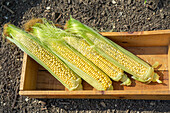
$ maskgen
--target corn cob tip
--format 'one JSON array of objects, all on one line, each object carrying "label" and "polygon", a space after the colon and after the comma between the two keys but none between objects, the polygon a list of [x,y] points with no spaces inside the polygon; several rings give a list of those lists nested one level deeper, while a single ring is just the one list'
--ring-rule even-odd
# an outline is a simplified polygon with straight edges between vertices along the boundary
[{"label": "corn cob tip", "polygon": [[122,78],[119,80],[124,83],[121,83],[121,85],[127,85],[127,86],[131,85],[131,81],[127,76],[126,74],[123,74]]},{"label": "corn cob tip", "polygon": [[3,27],[3,35],[4,37],[2,38],[5,38],[5,36],[9,36],[8,29],[8,27],[9,23],[6,23]]},{"label": "corn cob tip", "polygon": [[161,77],[156,73],[155,72],[153,78],[152,82],[162,83],[162,81],[158,79]]},{"label": "corn cob tip", "polygon": [[[3,26],[3,30],[2,37],[5,41],[6,37],[8,37],[12,38],[9,33],[8,25],[11,23],[7,23]],[[10,43],[12,42],[7,39],[7,42]]]},{"label": "corn cob tip", "polygon": [[32,30],[32,26],[33,26],[37,23],[43,23],[43,20],[40,18],[34,18],[28,21],[28,22],[24,24],[24,30],[27,31],[31,31]]},{"label": "corn cob tip", "polygon": [[155,62],[152,66],[154,68],[158,68],[159,64],[159,62]]}]

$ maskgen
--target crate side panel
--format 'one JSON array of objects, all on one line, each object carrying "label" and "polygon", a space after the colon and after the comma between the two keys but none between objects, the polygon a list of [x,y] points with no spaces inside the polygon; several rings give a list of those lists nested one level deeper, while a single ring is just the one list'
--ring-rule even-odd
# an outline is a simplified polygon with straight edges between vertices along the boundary
[{"label": "crate side panel", "polygon": [[23,76],[21,80],[22,83],[20,83],[24,85],[23,86],[22,90],[31,90],[36,89],[37,74],[38,70],[38,66],[39,64],[30,57],[25,53],[24,52],[24,56],[25,62],[24,60],[23,66],[24,64],[26,65],[21,68],[23,68],[22,71],[22,76]]},{"label": "crate side panel", "polygon": [[125,47],[132,46],[139,46],[137,47],[142,46],[167,46],[168,44],[169,39],[168,35],[166,38],[164,35],[154,35],[150,36],[125,36],[127,37],[123,36],[118,36],[114,37],[110,36],[106,37],[108,38],[115,42],[116,43]]},{"label": "crate side panel", "polygon": [[102,35],[105,36],[115,42],[120,45],[128,47],[126,46],[168,46],[169,42],[170,34],[170,30],[158,30],[156,31],[149,31],[133,32],[101,32]]},{"label": "crate side panel", "polygon": [[116,91],[118,90],[110,91],[94,91],[89,90],[77,91],[55,91],[50,90],[46,91],[20,91],[19,94],[22,95],[29,96],[35,98],[85,98],[102,99],[148,99],[165,100],[170,100],[170,92],[168,91],[153,91],[155,90],[149,91],[139,91],[135,90],[127,91]]},{"label": "crate side panel", "polygon": [[[168,70],[170,71],[170,42],[169,40],[168,51]],[[169,74],[169,92],[170,90],[170,73]]]}]

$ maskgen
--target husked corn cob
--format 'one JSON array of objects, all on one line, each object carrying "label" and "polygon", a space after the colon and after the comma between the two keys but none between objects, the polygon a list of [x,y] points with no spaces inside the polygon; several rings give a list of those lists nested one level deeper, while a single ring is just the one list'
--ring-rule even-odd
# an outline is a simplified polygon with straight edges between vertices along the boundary
[{"label": "husked corn cob", "polygon": [[69,37],[67,36],[62,38],[69,44],[69,45],[73,47],[83,55],[91,61],[102,70],[111,78],[115,81],[119,81],[119,80],[123,82],[122,85],[130,85],[131,83],[130,79],[125,75],[122,69],[116,66],[105,58],[96,52],[93,48],[94,47],[89,46],[89,44],[83,39],[79,37],[73,36],[75,35],[70,35]]},{"label": "husked corn cob", "polygon": [[62,30],[57,28],[45,21],[43,22],[45,23],[37,23],[32,27],[32,31],[30,31],[31,33],[39,39],[45,44],[61,59],[76,73],[87,82],[92,85],[92,86],[98,90],[108,90],[113,88],[112,83],[112,82],[107,75],[98,68],[91,62],[83,56],[73,48],[68,45],[64,40],[63,37],[69,37],[69,36],[66,32]]},{"label": "husked corn cob", "polygon": [[13,25],[9,24],[4,27],[4,32],[7,36],[8,34],[7,39],[8,39],[17,45],[21,49],[29,55],[40,64],[45,68],[56,78],[68,89],[71,90],[82,89],[81,80],[81,78],[77,76],[74,72],[56,56],[48,50],[41,45],[40,42],[35,39],[32,36],[17,28]]},{"label": "husked corn cob", "polygon": [[108,60],[112,62],[117,66],[121,68],[125,71],[133,75],[133,78],[139,81],[144,82],[152,82],[150,81],[161,83],[161,82],[158,75],[154,73],[154,68],[139,58],[123,48],[110,40],[104,37],[92,29],[76,20],[72,18],[71,18],[66,25],[67,31],[78,35],[79,36],[83,37],[87,42],[90,45],[99,53]]}]

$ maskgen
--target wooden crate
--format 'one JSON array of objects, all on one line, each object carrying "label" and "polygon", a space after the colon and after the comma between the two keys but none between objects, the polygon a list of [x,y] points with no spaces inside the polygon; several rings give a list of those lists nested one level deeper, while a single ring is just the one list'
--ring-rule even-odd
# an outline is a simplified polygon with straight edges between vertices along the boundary
[{"label": "wooden crate", "polygon": [[162,84],[154,83],[147,84],[136,81],[132,79],[132,85],[128,87],[126,86],[119,86],[120,82],[113,82],[114,90],[108,91],[98,91],[94,89],[87,82],[83,81],[84,90],[78,91],[69,91],[57,80],[47,71],[32,59],[26,54],[24,54],[22,71],[21,78],[20,86],[20,90],[19,94],[22,95],[31,97],[36,98],[81,98],[104,99],[153,99],[166,100],[170,100],[170,72],[169,74],[170,66],[170,30],[161,30],[157,31],[146,31],[130,33],[124,32],[106,32],[100,33],[122,46],[136,55],[147,62],[152,65],[156,60],[162,65],[155,71],[160,75],[160,79],[164,82]]}]

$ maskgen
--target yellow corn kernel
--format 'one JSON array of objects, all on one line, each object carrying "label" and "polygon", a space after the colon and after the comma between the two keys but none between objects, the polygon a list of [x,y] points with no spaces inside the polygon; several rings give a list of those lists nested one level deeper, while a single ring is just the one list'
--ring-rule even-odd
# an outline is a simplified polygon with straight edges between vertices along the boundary
[{"label": "yellow corn kernel", "polygon": [[[110,77],[114,80],[117,81],[118,81],[122,78],[123,74],[123,70],[120,68],[116,66],[112,63],[110,62],[98,53],[90,46],[89,45],[86,41],[80,38],[76,37],[63,37],[66,42],[77,50],[83,55],[91,61],[102,70]],[[121,77],[118,77],[119,76]]]},{"label": "yellow corn kernel", "polygon": [[112,85],[112,81],[108,78],[106,74],[101,71],[87,62],[83,59],[77,55],[75,53],[65,46],[57,44],[53,44],[52,48],[55,48],[55,52],[56,51],[64,58],[73,64],[77,67],[82,70],[90,76],[99,82],[104,88],[106,90]]},{"label": "yellow corn kernel", "polygon": [[52,54],[50,52],[43,48],[34,41],[28,38],[23,39],[25,40],[20,40],[20,41],[28,50],[42,61],[43,61],[43,63],[53,71],[61,80],[62,81],[69,86],[69,88],[75,87],[74,84],[71,80],[76,80],[78,78],[65,64],[64,65],[62,61],[57,58]]},{"label": "yellow corn kernel", "polygon": [[[139,77],[144,76],[142,75],[146,72],[147,68],[136,61],[132,59],[129,57],[128,57],[119,50],[108,44],[106,42],[92,36],[89,36],[88,38],[93,41],[95,45],[103,51],[104,51],[109,55],[116,60],[125,67],[129,69],[129,70],[134,72]],[[91,34],[86,34],[89,35]]]}]

